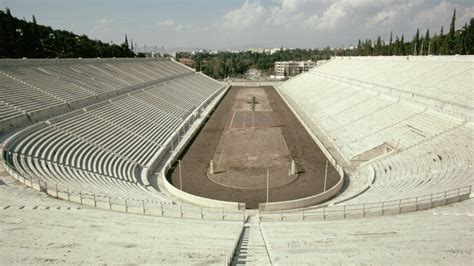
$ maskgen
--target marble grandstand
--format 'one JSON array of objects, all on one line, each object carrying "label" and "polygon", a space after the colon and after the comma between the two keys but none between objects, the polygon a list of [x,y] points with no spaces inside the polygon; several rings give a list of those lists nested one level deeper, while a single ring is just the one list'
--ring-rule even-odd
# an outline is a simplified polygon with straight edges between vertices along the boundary
[{"label": "marble grandstand", "polygon": [[377,202],[428,195],[472,185],[474,181],[472,165],[473,151],[473,132],[472,113],[474,58],[470,55],[456,57],[412,57],[336,58],[306,74],[299,76],[281,85],[279,89],[303,120],[337,159],[351,176],[351,186],[334,200],[347,204]]},{"label": "marble grandstand", "polygon": [[[345,171],[344,187],[339,194],[322,204],[280,211],[244,210],[215,201],[215,209],[195,196],[187,199],[173,197],[159,178],[155,187],[150,184],[151,177],[170,167],[230,86],[217,81],[173,61],[136,59],[29,60],[0,60],[0,129],[2,133],[2,168],[0,172],[0,243],[3,263],[166,263],[248,264],[353,263],[445,263],[468,264],[473,258],[472,242],[473,216],[471,193],[474,176],[472,167],[474,126],[472,122],[474,57],[470,56],[414,57],[358,57],[334,58],[308,72],[276,86],[278,92],[314,138]],[[29,247],[52,245],[54,249],[24,250]],[[85,233],[69,239],[72,228]],[[94,240],[98,243],[91,248],[86,244]],[[99,227],[107,236],[94,229]],[[28,187],[44,192],[39,194]],[[409,247],[400,243],[411,242]]]}]

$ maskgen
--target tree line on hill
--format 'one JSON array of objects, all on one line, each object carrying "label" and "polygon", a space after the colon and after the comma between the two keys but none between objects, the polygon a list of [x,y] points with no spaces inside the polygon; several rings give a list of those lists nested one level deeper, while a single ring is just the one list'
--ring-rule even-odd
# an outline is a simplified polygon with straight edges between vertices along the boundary
[{"label": "tree line on hill", "polygon": [[438,36],[435,32],[434,36],[430,36],[430,31],[428,28],[424,35],[420,33],[418,28],[412,40],[407,42],[404,36],[394,38],[391,32],[388,44],[378,36],[376,40],[366,39],[364,42],[359,39],[357,47],[355,51],[347,50],[342,51],[341,55],[357,55],[366,56],[370,55],[374,56],[383,55],[442,55],[469,54],[474,54],[474,18],[471,18],[470,22],[465,24],[461,29],[455,30],[456,16],[456,10],[454,10],[448,34],[444,34],[444,29],[442,25]]},{"label": "tree line on hill", "polygon": [[[379,36],[374,40],[368,39],[358,41],[357,47],[332,49],[328,47],[321,49],[294,49],[286,50],[282,48],[274,53],[259,53],[250,51],[238,53],[222,52],[216,54],[200,53],[193,55],[185,52],[177,53],[176,58],[189,58],[194,61],[193,68],[215,78],[237,77],[242,75],[252,68],[259,69],[271,75],[275,61],[294,61],[311,60],[315,61],[329,59],[332,55],[343,56],[413,55],[439,55],[474,54],[474,17],[460,29],[455,30],[456,10],[454,10],[449,30],[446,35],[442,26],[439,33],[432,36],[429,29],[423,34],[418,30],[411,41],[406,41],[404,35],[394,37],[391,32],[388,43]],[[13,17],[8,7],[5,11],[0,11],[0,58],[48,58],[63,57],[74,58],[81,57],[85,58],[98,57],[132,57],[137,56],[133,51],[133,42],[128,43],[127,34],[122,44],[105,43],[99,40],[91,40],[85,35],[79,35],[63,30],[54,30],[50,27],[38,25],[34,16],[31,22]],[[138,56],[145,56],[139,52]]]},{"label": "tree line on hill", "polygon": [[333,55],[342,56],[363,56],[396,55],[400,56],[405,55],[443,55],[466,54],[474,54],[474,17],[459,30],[455,30],[456,10],[454,10],[449,30],[446,34],[442,26],[439,33],[432,36],[428,28],[423,36],[418,29],[412,40],[408,42],[404,35],[394,37],[392,32],[388,41],[383,40],[379,35],[375,40],[367,39],[363,41],[359,40],[357,46],[352,48],[346,48],[330,49],[329,47],[322,49],[295,49],[285,50],[281,49],[273,54],[250,52],[237,53],[223,52],[216,54],[203,54],[201,53],[194,55],[187,53],[178,53],[176,58],[185,57],[194,60],[194,68],[198,71],[202,71],[206,74],[219,79],[227,77],[237,77],[243,74],[251,68],[255,68],[267,72],[268,74],[272,73],[275,61],[291,61],[312,60],[314,61],[328,59]]},{"label": "tree line on hill", "polygon": [[125,34],[125,41],[119,45],[111,43],[105,43],[99,40],[91,40],[85,35],[77,35],[71,32],[62,30],[54,30],[48,26],[38,25],[34,14],[31,23],[23,19],[19,19],[13,16],[9,8],[4,11],[0,11],[0,58],[54,58],[58,57],[63,58],[76,58],[81,57],[85,58],[100,57],[134,57],[133,47],[133,43],[129,46],[128,39]]}]

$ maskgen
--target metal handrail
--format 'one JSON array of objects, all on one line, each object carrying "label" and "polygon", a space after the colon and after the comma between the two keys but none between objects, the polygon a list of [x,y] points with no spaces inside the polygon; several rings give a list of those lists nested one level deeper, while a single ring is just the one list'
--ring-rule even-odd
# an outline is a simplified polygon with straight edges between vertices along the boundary
[{"label": "metal handrail", "polygon": [[[299,217],[303,220],[320,215],[323,220],[325,220],[330,216],[336,215],[345,219],[346,219],[348,215],[360,214],[363,218],[369,213],[377,215],[384,215],[389,214],[385,211],[395,210],[397,214],[425,209],[430,209],[438,206],[442,206],[461,201],[469,198],[472,191],[472,185],[470,185],[461,187],[440,192],[413,197],[409,197],[391,200],[353,204],[333,206],[327,206],[311,210],[305,209],[295,212],[283,212],[275,213],[269,212],[265,213],[261,213],[260,217],[267,218],[276,217],[280,220],[284,220],[295,216]],[[423,206],[429,204],[429,206]]]},{"label": "metal handrail", "polygon": [[70,202],[102,209],[146,215],[174,218],[180,218],[206,220],[237,221],[242,221],[245,217],[245,211],[234,211],[218,208],[211,208],[195,207],[195,206],[170,203],[165,203],[161,201],[148,201],[143,199],[125,198],[120,198],[77,190],[73,190],[68,187],[54,183],[49,183],[38,178],[26,177],[21,174],[6,161],[3,161],[5,169],[13,178],[29,187],[47,194],[53,197]]}]

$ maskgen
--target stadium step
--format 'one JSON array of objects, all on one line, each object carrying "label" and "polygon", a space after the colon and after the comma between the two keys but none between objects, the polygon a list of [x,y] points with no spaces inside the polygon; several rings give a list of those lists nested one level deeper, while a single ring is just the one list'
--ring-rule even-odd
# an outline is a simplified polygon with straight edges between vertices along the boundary
[{"label": "stadium step", "polygon": [[257,221],[256,216],[249,216],[247,222],[244,226],[239,242],[234,253],[234,256],[231,265],[272,265],[271,260],[268,253],[267,247],[260,228],[260,224],[253,221]]}]

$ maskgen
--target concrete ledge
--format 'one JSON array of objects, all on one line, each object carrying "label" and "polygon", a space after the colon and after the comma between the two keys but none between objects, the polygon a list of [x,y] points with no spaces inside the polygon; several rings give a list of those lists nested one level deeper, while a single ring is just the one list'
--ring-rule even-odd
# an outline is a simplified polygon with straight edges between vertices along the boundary
[{"label": "concrete ledge", "polygon": [[69,104],[66,103],[58,105],[32,112],[29,112],[28,115],[31,121],[35,122],[50,118],[51,117],[66,113],[70,111]]},{"label": "concrete ledge", "polygon": [[110,101],[101,101],[103,102],[96,103],[83,108],[83,110],[87,111],[91,111],[93,110],[109,104],[110,104]]},{"label": "concrete ledge", "polygon": [[[161,169],[158,176],[159,183],[162,183],[164,187],[161,189],[164,189],[172,196],[185,202],[205,207],[216,208],[221,208],[235,210],[245,209],[245,203],[232,202],[215,200],[198,196],[182,191],[171,184],[166,177],[166,173],[192,139],[199,129],[206,117],[214,107],[222,98],[230,87],[228,84],[211,96],[196,109],[197,110],[208,105],[205,111],[201,114],[201,118],[196,118],[195,124],[190,128],[186,134],[187,136],[179,142],[177,147],[174,147],[175,149],[164,164]],[[174,135],[168,142],[163,145],[167,152],[172,146],[176,135]],[[185,125],[195,114],[193,111],[188,117],[183,124]]]},{"label": "concrete ledge", "polygon": [[78,115],[84,112],[81,108],[80,110],[76,110],[65,114],[61,115],[48,119],[49,122],[52,123],[56,123],[61,121],[66,120],[73,117]]},{"label": "concrete ledge", "polygon": [[4,131],[4,130],[24,122],[29,121],[28,116],[25,114],[19,114],[0,121],[0,132]]},{"label": "concrete ledge", "polygon": [[43,180],[26,178],[20,173],[5,161],[3,161],[3,167],[7,173],[19,182],[33,189],[51,196],[51,197],[86,206],[112,211],[153,216],[172,218],[225,221],[242,221],[245,217],[244,212],[220,209],[209,209],[198,208],[181,205],[170,204],[167,202],[147,202],[140,200],[112,198],[108,196],[85,192],[84,191],[72,190],[64,186],[58,186],[54,184],[48,183]]},{"label": "concrete ledge", "polygon": [[97,95],[97,102],[104,101],[105,101],[114,97],[118,95],[118,92],[116,91],[111,91],[103,93]]},{"label": "concrete ledge", "polygon": [[[316,143],[325,155],[326,157],[335,168],[338,164],[337,160],[334,157],[324,145],[322,141],[319,138],[311,129],[310,125],[306,124],[306,123],[302,115],[305,115],[303,111],[302,110],[301,114],[296,110],[297,106],[293,106],[289,101],[294,101],[291,99],[289,99],[285,95],[285,92],[280,90],[277,86],[275,89],[279,95],[287,105],[295,116],[300,122]],[[344,161],[344,163],[349,164],[344,155],[339,151],[338,147],[334,145],[335,149],[338,151],[339,155]],[[339,164],[343,164],[340,161]]]},{"label": "concrete ledge", "polygon": [[347,197],[345,197],[334,202],[334,205],[338,205],[339,204],[353,199],[359,196],[367,191],[375,181],[376,176],[374,168],[370,165],[371,174],[369,182],[364,186],[357,192],[352,194]]},{"label": "concrete ledge", "polygon": [[338,173],[340,176],[338,183],[325,192],[308,197],[294,200],[284,201],[278,202],[260,203],[258,209],[261,211],[266,211],[285,210],[290,209],[301,208],[318,204],[324,201],[326,201],[338,194],[343,185],[344,177],[344,173],[342,169],[338,165],[336,168]]},{"label": "concrete ledge", "polygon": [[336,205],[310,210],[305,210],[294,212],[262,213],[260,217],[264,221],[315,221],[334,220],[372,217],[388,215],[393,215],[430,209],[447,205],[469,199],[472,190],[472,186],[465,186],[459,188],[437,193],[408,198],[399,199],[377,202],[373,202],[351,205]]},{"label": "concrete ledge", "polygon": [[175,187],[166,179],[165,174],[164,168],[160,173],[160,177],[158,178],[163,178],[164,185],[170,194],[186,202],[194,204],[201,206],[213,208],[222,208],[234,210],[238,210],[245,209],[245,204],[243,203],[224,201],[215,200],[194,195],[183,191]]},{"label": "concrete ledge", "polygon": [[69,105],[72,110],[78,109],[95,103],[97,102],[97,97],[95,96],[91,96],[89,97],[83,98],[68,102]]}]

